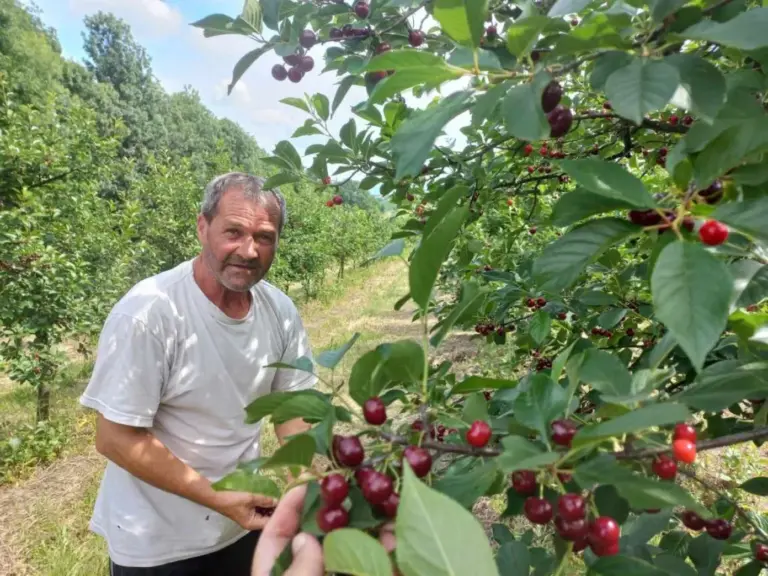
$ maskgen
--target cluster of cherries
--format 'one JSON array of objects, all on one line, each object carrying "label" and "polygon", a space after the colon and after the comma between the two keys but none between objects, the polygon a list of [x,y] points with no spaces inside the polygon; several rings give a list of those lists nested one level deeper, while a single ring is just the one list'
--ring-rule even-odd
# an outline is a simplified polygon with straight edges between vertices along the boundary
[{"label": "cluster of cherries", "polygon": [[563,136],[570,130],[573,122],[573,114],[571,109],[560,104],[563,92],[562,87],[557,81],[552,80],[545,88],[542,94],[541,102],[542,108],[547,117],[548,122],[550,126],[550,136],[555,138]]},{"label": "cluster of cherries", "polygon": [[334,206],[343,204],[343,200],[342,196],[338,195],[334,195],[332,199],[327,200],[325,204],[326,204],[327,207],[334,207]]},{"label": "cluster of cherries", "polygon": [[598,327],[593,327],[591,330],[591,334],[594,335],[599,336],[603,336],[609,338],[610,338],[614,335],[611,331]]},{"label": "cluster of cherries", "polygon": [[[295,83],[300,82],[306,72],[311,71],[314,67],[314,59],[301,49],[298,53],[290,54],[283,57],[284,63],[290,67],[287,70],[283,64],[275,64],[272,68],[271,72],[273,79],[283,82],[286,78]],[[299,43],[303,49],[308,50],[314,46],[317,41],[317,35],[311,30],[303,30],[299,37]]]},{"label": "cluster of cherries", "polygon": [[550,369],[552,368],[552,359],[544,357],[538,359],[536,366],[536,371],[540,371]]},{"label": "cluster of cherries", "polygon": [[474,329],[476,333],[483,335],[487,335],[491,334],[495,332],[500,335],[504,334],[507,329],[502,325],[497,326],[490,322],[484,323],[480,323],[476,324]]},{"label": "cluster of cherries", "polygon": [[[716,220],[707,220],[699,229],[698,234],[701,241],[705,244],[711,246],[717,246],[723,244],[727,239],[729,235],[729,230],[727,226]],[[660,226],[664,221],[668,221],[674,220],[676,216],[674,212],[669,210],[664,211],[664,215],[653,209],[647,210],[632,210],[628,212],[628,218],[632,223],[643,226]],[[694,225],[693,219],[689,217],[684,217],[682,224],[689,231],[693,231]],[[659,229],[662,231],[666,229],[671,225],[667,224]]]},{"label": "cluster of cherries", "polygon": [[543,308],[547,304],[547,300],[542,297],[536,298],[538,299],[530,298],[527,299],[526,304],[529,308],[537,310]]}]

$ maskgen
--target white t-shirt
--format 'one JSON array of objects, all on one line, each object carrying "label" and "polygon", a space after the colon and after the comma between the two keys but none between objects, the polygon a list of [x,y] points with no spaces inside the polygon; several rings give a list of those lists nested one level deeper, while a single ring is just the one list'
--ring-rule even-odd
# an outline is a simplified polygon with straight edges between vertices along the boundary
[{"label": "white t-shirt", "polygon": [[[313,387],[316,379],[309,372],[263,367],[277,361],[289,362],[311,354],[307,335],[295,305],[282,291],[263,280],[251,289],[253,303],[247,316],[239,320],[228,317],[202,293],[193,276],[192,259],[174,268],[139,282],[112,308],[101,333],[92,377],[79,402],[117,423],[148,428],[174,455],[213,482],[234,470],[238,463],[259,457],[260,424],[245,424],[245,407],[257,397],[275,391],[290,391]],[[208,553],[224,548],[247,533],[238,524],[215,511],[145,483],[110,461],[102,480],[89,527],[106,539],[112,560],[122,566],[149,567]]]}]

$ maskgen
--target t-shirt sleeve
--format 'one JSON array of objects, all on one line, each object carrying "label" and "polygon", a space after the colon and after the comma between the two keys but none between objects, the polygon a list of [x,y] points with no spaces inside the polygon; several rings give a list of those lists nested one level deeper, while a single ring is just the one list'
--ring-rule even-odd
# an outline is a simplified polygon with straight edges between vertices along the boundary
[{"label": "t-shirt sleeve", "polygon": [[[308,335],[297,309],[291,305],[290,322],[287,331],[286,346],[280,361],[286,363],[293,363],[300,358],[304,357],[312,359],[312,355]],[[275,371],[272,387],[272,391],[295,391],[314,387],[318,379],[313,374],[299,370],[280,368]]]},{"label": "t-shirt sleeve", "polygon": [[93,372],[87,386],[80,399],[82,405],[99,411],[105,418],[120,424],[139,427],[151,427],[160,402],[163,386],[168,374],[165,347],[159,336],[150,329],[143,321],[126,314],[113,313],[106,320],[100,335]]}]

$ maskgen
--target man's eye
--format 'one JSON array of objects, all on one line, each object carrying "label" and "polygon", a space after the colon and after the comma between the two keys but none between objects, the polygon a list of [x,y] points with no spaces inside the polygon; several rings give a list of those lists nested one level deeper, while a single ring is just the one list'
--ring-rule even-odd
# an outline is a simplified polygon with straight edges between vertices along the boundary
[{"label": "man's eye", "polygon": [[226,231],[226,233],[228,236],[235,237],[239,236],[240,232],[239,230],[235,229],[230,229]]}]

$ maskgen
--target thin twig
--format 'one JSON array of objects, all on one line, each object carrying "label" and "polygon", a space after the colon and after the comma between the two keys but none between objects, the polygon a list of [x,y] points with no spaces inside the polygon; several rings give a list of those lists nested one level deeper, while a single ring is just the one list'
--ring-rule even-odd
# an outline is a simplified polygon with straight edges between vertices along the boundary
[{"label": "thin twig", "polygon": [[378,32],[380,36],[391,30],[395,28],[403,23],[411,16],[423,8],[428,4],[430,0],[424,0],[415,7],[409,10],[391,25]]}]

